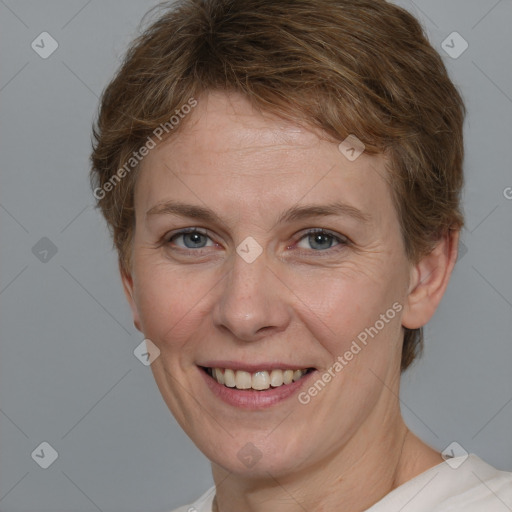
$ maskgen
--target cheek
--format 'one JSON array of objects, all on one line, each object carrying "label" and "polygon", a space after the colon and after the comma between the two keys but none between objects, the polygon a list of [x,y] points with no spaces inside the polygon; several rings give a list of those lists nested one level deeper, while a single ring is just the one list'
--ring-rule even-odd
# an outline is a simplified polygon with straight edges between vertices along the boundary
[{"label": "cheek", "polygon": [[364,343],[376,339],[387,339],[386,347],[395,343],[400,333],[401,324],[400,320],[401,298],[396,281],[383,276],[377,279],[376,276],[360,273],[350,275],[332,270],[329,274],[310,279],[296,276],[294,289],[301,300],[298,311],[302,321],[334,359],[339,355],[350,349],[353,340],[359,340],[361,347],[365,347]]},{"label": "cheek", "polygon": [[187,340],[189,333],[197,329],[199,318],[208,300],[209,291],[212,287],[207,279],[184,275],[182,270],[172,270],[164,265],[141,265],[136,270],[136,280],[135,297],[143,329],[146,336],[159,346],[160,350],[169,350],[174,351],[180,348]]}]

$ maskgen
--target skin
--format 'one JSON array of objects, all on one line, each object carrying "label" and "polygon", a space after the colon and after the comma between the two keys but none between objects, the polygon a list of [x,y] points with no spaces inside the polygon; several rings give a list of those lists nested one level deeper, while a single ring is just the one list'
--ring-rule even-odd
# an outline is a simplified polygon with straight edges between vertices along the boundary
[{"label": "skin", "polygon": [[[339,152],[337,145],[311,129],[254,110],[242,96],[217,92],[198,98],[198,104],[175,136],[162,142],[143,160],[135,193],[136,224],[130,269],[121,275],[136,327],[160,349],[160,356],[150,365],[164,400],[183,429],[210,460],[216,487],[216,505],[221,512],[261,511],[278,506],[279,511],[340,509],[354,512],[366,509],[398,486],[442,461],[440,454],[417,438],[404,424],[399,405],[400,361],[403,327],[418,328],[430,320],[444,293],[457,256],[458,232],[446,234],[431,253],[415,264],[407,259],[389,187],[385,180],[385,157],[364,154],[352,162]],[[403,309],[305,406],[294,397],[264,410],[243,410],[220,401],[205,384],[197,365],[205,360],[276,361],[317,368],[319,376],[331,367],[338,356],[346,352],[357,335],[372,325],[397,301]],[[317,216],[277,223],[280,213],[296,205],[326,205],[338,200],[359,210],[369,218],[366,223],[346,215]],[[170,199],[214,210],[220,221],[208,221],[171,214],[147,215],[148,210]],[[250,235],[260,244],[264,252],[250,265],[235,250]],[[246,467],[236,455],[250,441],[262,456],[252,468]],[[172,236],[181,229],[194,227],[208,232],[204,237]],[[317,242],[305,232],[312,228],[323,228],[342,242],[328,236]],[[206,247],[186,248],[198,240]]]}]

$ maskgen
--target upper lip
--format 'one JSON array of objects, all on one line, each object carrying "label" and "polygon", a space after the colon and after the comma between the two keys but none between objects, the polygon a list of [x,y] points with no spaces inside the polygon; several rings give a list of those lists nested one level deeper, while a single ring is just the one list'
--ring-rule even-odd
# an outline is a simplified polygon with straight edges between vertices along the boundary
[{"label": "upper lip", "polygon": [[198,363],[198,366],[209,368],[213,368],[230,369],[238,371],[245,371],[250,373],[254,373],[258,371],[270,371],[275,369],[288,370],[306,369],[313,368],[311,365],[305,364],[293,364],[278,362],[244,363],[246,362],[222,360],[220,361],[207,361]]}]

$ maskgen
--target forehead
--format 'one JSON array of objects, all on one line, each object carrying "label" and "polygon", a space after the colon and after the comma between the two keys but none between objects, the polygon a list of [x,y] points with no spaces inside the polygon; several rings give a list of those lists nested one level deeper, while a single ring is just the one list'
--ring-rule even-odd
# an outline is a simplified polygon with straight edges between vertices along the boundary
[{"label": "forehead", "polygon": [[183,122],[187,122],[177,134],[161,143],[146,156],[142,163],[136,193],[136,210],[147,210],[155,204],[168,198],[183,197],[211,205],[215,203],[226,208],[230,205],[238,210],[261,208],[261,200],[267,200],[274,204],[285,201],[296,202],[306,195],[305,200],[318,202],[350,199],[353,205],[361,209],[379,206],[386,207],[390,205],[390,195],[384,178],[385,162],[383,155],[371,156],[363,154],[354,161],[349,161],[338,149],[339,142],[329,141],[317,131],[257,110],[244,98],[238,95],[215,92],[200,98],[197,105]]},{"label": "forehead", "polygon": [[202,97],[182,133],[182,139],[191,139],[218,150],[241,151],[278,150],[285,148],[292,149],[308,148],[318,144],[319,140],[318,136],[309,129],[266,112],[257,111],[244,97],[237,94],[230,94],[218,92],[212,92]]}]

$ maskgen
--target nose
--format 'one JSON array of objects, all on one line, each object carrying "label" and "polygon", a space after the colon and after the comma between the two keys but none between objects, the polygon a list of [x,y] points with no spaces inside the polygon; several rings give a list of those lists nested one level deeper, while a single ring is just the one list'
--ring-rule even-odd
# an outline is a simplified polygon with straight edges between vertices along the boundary
[{"label": "nose", "polygon": [[264,337],[284,331],[290,322],[291,314],[291,306],[287,298],[288,290],[276,276],[277,270],[271,270],[266,261],[265,254],[260,255],[253,263],[248,263],[237,254],[233,255],[234,260],[226,278],[222,280],[221,295],[214,308],[214,322],[220,328],[231,332],[234,338],[243,341],[256,341]]}]

